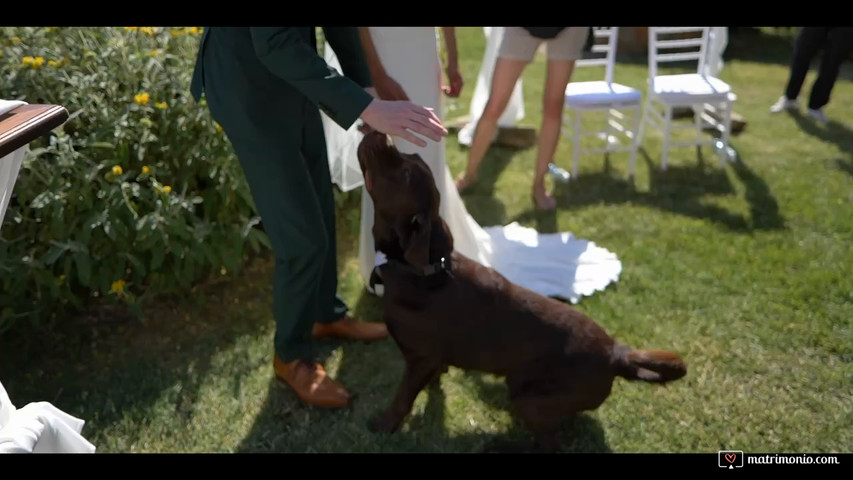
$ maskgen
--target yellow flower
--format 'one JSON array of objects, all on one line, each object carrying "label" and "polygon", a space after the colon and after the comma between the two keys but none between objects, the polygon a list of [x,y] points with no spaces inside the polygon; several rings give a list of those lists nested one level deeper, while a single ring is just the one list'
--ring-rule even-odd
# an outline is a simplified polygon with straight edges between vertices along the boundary
[{"label": "yellow flower", "polygon": [[49,60],[47,64],[51,67],[57,67],[61,65],[61,63],[57,61],[53,60]]},{"label": "yellow flower", "polygon": [[137,104],[141,105],[145,105],[149,102],[150,98],[149,94],[145,92],[143,92],[136,95],[135,95],[134,99]]},{"label": "yellow flower", "polygon": [[181,36],[185,34],[186,33],[184,29],[171,29],[170,34],[170,35],[175,36]]},{"label": "yellow flower", "polygon": [[223,265],[220,270],[220,274],[224,276],[225,275],[227,274],[227,270]]},{"label": "yellow flower", "polygon": [[20,43],[21,43],[21,39],[19,37],[15,36],[14,35],[11,39],[12,44],[16,45]]},{"label": "yellow flower", "polygon": [[189,28],[189,33],[193,35],[201,34],[202,32],[203,31],[199,28],[194,26]]},{"label": "yellow flower", "polygon": [[155,28],[153,27],[140,27],[139,30],[140,32],[149,36],[153,36],[155,32]]},{"label": "yellow flower", "polygon": [[164,109],[168,107],[168,106],[167,102],[163,101],[164,102],[158,102],[154,104],[155,107],[159,109]]},{"label": "yellow flower", "polygon": [[215,122],[215,127],[217,131],[218,132],[222,132],[223,129],[222,128],[220,124],[216,123]]},{"label": "yellow flower", "polygon": [[150,167],[146,166],[143,166],[142,169],[142,173],[146,175],[149,174],[150,174]]},{"label": "yellow flower", "polygon": [[167,194],[169,194],[172,190],[172,188],[170,186],[166,185],[167,186],[163,186],[162,191]]},{"label": "yellow flower", "polygon": [[111,287],[111,291],[117,294],[120,294],[124,292],[124,289],[126,285],[126,281],[120,279],[112,283]]},{"label": "yellow flower", "polygon": [[151,50],[150,55],[151,57],[155,57],[158,56],[159,52],[159,51],[155,49],[156,50]]},{"label": "yellow flower", "polygon": [[40,57],[35,57],[35,59],[33,61],[33,67],[36,68],[37,68],[43,65],[45,61],[45,59],[43,57],[39,56]]},{"label": "yellow flower", "polygon": [[127,31],[135,31],[139,29],[139,27],[125,27],[123,28]]},{"label": "yellow flower", "polygon": [[30,56],[24,56],[22,60],[22,64],[25,65],[32,65],[34,62],[34,57]]},{"label": "yellow flower", "polygon": [[123,170],[121,166],[117,165],[112,168],[112,173],[115,175],[121,175],[123,172]]}]

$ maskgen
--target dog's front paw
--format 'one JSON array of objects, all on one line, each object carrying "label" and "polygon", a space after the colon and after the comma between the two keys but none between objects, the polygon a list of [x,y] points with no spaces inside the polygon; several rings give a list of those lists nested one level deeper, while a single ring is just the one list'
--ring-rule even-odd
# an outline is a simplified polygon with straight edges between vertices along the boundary
[{"label": "dog's front paw", "polygon": [[400,422],[393,415],[383,412],[372,417],[367,424],[368,430],[373,433],[384,433],[389,434],[395,432],[399,426]]}]

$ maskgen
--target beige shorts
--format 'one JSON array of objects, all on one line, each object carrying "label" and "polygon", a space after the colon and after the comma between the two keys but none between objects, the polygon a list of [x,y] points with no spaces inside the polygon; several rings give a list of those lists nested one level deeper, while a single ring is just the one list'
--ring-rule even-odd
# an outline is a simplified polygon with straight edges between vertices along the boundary
[{"label": "beige shorts", "polygon": [[588,33],[590,27],[565,27],[555,38],[545,39],[535,37],[522,27],[506,27],[499,51],[499,57],[528,62],[532,61],[538,48],[544,42],[546,46],[548,60],[555,60],[562,61],[577,60],[581,58]]}]

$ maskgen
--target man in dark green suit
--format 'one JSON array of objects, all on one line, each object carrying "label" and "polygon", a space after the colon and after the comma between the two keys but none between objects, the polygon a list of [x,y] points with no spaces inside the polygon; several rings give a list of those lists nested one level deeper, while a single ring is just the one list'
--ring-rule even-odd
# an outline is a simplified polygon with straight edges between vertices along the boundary
[{"label": "man in dark green suit", "polygon": [[361,118],[373,129],[426,145],[413,131],[437,141],[447,133],[431,110],[406,102],[385,101],[376,99],[356,27],[323,27],[325,36],[340,60],[344,76],[330,68],[316,50],[315,27],[207,27],[202,37],[191,88],[197,102],[204,91],[211,114],[227,135],[239,159],[274,252],[273,311],[276,324],[274,370],[305,401],[317,406],[340,407],[348,405],[350,396],[342,386],[326,376],[324,369],[312,359],[312,339],[331,336],[371,341],[387,337],[384,324],[358,322],[346,315],[347,307],[337,295],[337,272],[334,203],[320,109],[345,130]]}]

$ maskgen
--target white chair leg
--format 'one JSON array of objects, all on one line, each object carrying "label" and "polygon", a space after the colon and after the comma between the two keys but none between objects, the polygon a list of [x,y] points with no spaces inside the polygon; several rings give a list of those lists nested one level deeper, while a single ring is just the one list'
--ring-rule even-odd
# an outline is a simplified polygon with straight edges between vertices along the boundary
[{"label": "white chair leg", "polygon": [[642,128],[640,120],[641,110],[641,104],[638,104],[632,111],[633,118],[632,119],[632,126],[631,130],[632,134],[629,162],[629,179],[633,179],[634,175],[637,151],[639,143],[638,127]]},{"label": "white chair leg", "polygon": [[665,105],[664,143],[662,157],[662,170],[667,170],[668,164],[668,157],[670,145],[670,141],[672,118],[672,107],[669,105]]},{"label": "white chair leg", "polygon": [[729,144],[729,140],[731,128],[731,123],[732,103],[728,101],[724,103],[724,108],[723,129],[721,137],[722,143],[722,147],[720,150],[720,163],[721,167],[724,167],[728,158]]},{"label": "white chair leg", "polygon": [[705,105],[703,104],[700,106],[693,106],[695,131],[697,147],[701,148],[703,138],[702,125],[702,114],[705,110]]},{"label": "white chair leg", "polygon": [[579,161],[581,150],[581,110],[573,111],[572,123],[573,121],[573,130],[574,142],[572,154],[573,154],[572,179],[576,179],[579,174]]},{"label": "white chair leg", "polygon": [[614,119],[613,110],[612,108],[608,108],[606,113],[605,124],[605,154],[609,154],[611,151],[611,137],[613,136],[614,130],[611,125],[611,123]]},{"label": "white chair leg", "polygon": [[638,138],[638,144],[641,144],[644,136],[646,125],[648,121],[649,110],[650,106],[650,97],[647,96],[646,100],[642,108],[642,118],[641,118],[639,130],[637,134]]}]

